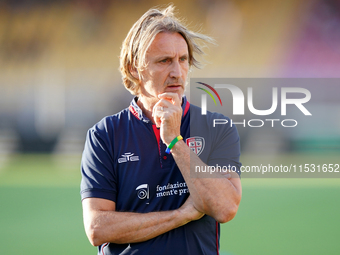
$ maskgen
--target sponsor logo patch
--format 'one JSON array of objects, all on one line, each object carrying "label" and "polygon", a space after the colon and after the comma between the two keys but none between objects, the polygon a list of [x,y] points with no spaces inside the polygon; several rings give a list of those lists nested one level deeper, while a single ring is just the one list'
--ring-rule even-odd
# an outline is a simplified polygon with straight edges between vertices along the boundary
[{"label": "sponsor logo patch", "polygon": [[128,152],[124,154],[123,154],[121,158],[118,158],[118,163],[124,163],[130,161],[139,161],[139,156],[134,156],[134,153]]},{"label": "sponsor logo patch", "polygon": [[149,199],[149,188],[148,184],[143,184],[139,185],[136,189],[137,193],[137,197],[140,199]]}]

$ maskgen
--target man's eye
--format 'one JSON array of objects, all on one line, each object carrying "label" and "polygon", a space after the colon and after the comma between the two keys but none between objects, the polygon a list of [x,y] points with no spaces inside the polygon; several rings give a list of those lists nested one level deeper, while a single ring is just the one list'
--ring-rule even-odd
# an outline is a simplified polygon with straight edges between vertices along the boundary
[{"label": "man's eye", "polygon": [[183,62],[187,60],[187,57],[181,57],[180,60],[181,61]]},{"label": "man's eye", "polygon": [[164,63],[168,62],[168,59],[164,59],[159,62]]}]

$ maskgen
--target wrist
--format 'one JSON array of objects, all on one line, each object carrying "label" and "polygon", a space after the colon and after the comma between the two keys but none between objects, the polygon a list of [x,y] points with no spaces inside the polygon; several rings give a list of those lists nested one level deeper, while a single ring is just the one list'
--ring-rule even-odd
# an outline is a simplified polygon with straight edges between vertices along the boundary
[{"label": "wrist", "polygon": [[169,154],[170,154],[171,149],[180,141],[183,140],[183,137],[180,135],[176,137],[167,145],[167,148],[165,152]]},{"label": "wrist", "polygon": [[183,208],[181,207],[177,209],[176,210],[177,216],[180,222],[179,223],[180,225],[184,225],[190,222],[191,220],[192,222],[192,218],[190,214],[190,213],[187,208]]}]

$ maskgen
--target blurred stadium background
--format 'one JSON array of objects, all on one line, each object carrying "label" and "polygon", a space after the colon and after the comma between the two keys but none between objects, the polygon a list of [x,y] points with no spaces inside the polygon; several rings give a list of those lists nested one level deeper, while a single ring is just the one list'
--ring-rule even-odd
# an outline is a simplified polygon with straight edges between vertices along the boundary
[{"label": "blurred stadium background", "polygon": [[[81,206],[79,192],[79,163],[87,129],[106,115],[113,114],[126,107],[132,97],[123,87],[118,69],[120,45],[132,25],[145,11],[154,6],[165,5],[168,1],[60,0],[0,0],[0,231],[0,254],[95,254],[95,249],[88,243],[82,225]],[[275,78],[340,78],[340,0],[224,0],[188,0],[184,1],[173,1],[181,17],[185,17],[191,27],[214,37],[219,45],[207,49],[207,64],[203,70],[192,70],[190,77]],[[337,241],[339,236],[340,184],[339,179],[243,179],[243,199],[237,217],[231,222],[222,226],[221,250],[223,254],[338,254],[340,247]],[[242,144],[242,163],[247,166],[259,162],[259,158],[272,158],[275,162],[300,164],[311,163],[311,159],[321,163],[340,163],[340,86],[334,86],[330,97],[326,96],[313,107],[334,120],[321,119],[317,125],[290,135],[273,134],[267,130],[241,134]],[[319,87],[316,92],[324,93],[323,88]]]}]

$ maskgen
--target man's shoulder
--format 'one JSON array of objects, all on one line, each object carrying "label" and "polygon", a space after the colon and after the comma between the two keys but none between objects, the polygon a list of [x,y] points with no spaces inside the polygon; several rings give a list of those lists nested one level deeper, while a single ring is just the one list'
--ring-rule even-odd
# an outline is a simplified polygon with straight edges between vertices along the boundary
[{"label": "man's shoulder", "polygon": [[109,131],[114,130],[116,126],[120,125],[122,123],[126,123],[130,118],[130,113],[129,108],[126,108],[115,114],[106,116],[104,117],[98,122],[95,125],[90,128],[90,130],[100,133],[104,132],[106,133]]},{"label": "man's shoulder", "polygon": [[202,114],[200,107],[194,105],[190,105],[190,130],[191,136],[199,136],[204,137],[209,140],[217,142],[221,138],[230,135],[238,137],[237,129],[235,125],[231,125],[231,121],[229,117],[226,116],[221,113],[207,111],[205,115]]}]

